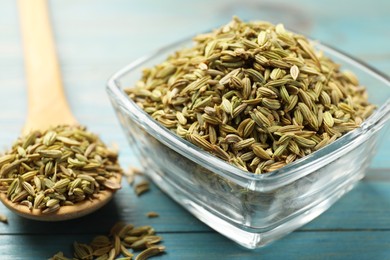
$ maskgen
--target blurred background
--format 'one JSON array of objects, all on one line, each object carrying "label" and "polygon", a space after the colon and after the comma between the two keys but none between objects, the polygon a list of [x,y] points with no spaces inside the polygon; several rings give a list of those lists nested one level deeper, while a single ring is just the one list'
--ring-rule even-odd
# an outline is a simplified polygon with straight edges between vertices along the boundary
[{"label": "blurred background", "polygon": [[[82,1],[69,0],[65,1],[49,1],[53,29],[62,71],[64,84],[73,111],[79,120],[92,127],[98,127],[97,121],[117,124],[105,96],[105,82],[110,75],[133,60],[167,44],[219,26],[228,22],[234,14],[245,20],[264,20],[276,23],[284,23],[286,27],[338,48],[364,61],[385,73],[390,71],[389,55],[390,35],[387,26],[390,22],[390,8],[387,0],[340,1],[336,0],[320,1],[298,0],[293,1],[267,0],[254,1],[250,0],[181,1],[173,0],[160,1],[148,0],[143,1],[127,0],[88,0]],[[15,1],[1,0],[0,5],[0,91],[0,123],[2,127],[0,138],[0,147],[10,143],[17,135],[23,123],[26,110],[26,99],[22,50],[18,22],[18,16]],[[93,107],[99,105],[108,107],[106,115],[91,113]],[[96,96],[103,97],[97,105]]]}]

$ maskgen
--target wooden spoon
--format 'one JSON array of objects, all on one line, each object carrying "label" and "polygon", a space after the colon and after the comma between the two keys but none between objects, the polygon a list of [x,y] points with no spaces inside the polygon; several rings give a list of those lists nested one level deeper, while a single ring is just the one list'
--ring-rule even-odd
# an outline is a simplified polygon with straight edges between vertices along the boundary
[{"label": "wooden spoon", "polygon": [[[71,111],[66,100],[62,86],[59,64],[57,58],[49,20],[46,0],[19,0],[18,4],[20,16],[21,31],[22,33],[24,44],[25,64],[27,76],[28,96],[28,116],[23,130],[23,134],[27,134],[32,130],[44,130],[57,125],[77,125],[77,121]],[[112,198],[114,191],[110,190],[104,190],[97,193],[95,199],[79,202],[75,205],[69,206],[62,206],[55,212],[47,214],[42,214],[40,209],[36,209],[30,210],[25,206],[9,201],[5,193],[0,194],[1,201],[11,210],[24,217],[37,220],[48,221],[59,221],[77,218],[86,215],[95,211],[103,206]],[[121,179],[121,175],[117,174],[113,180],[120,184]]]}]

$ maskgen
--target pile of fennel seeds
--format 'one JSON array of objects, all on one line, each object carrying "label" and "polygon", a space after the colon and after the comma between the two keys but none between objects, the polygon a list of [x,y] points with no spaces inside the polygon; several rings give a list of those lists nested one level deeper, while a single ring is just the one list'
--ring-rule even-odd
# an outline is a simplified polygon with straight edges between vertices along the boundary
[{"label": "pile of fennel seeds", "polygon": [[196,36],[194,46],[176,51],[164,62],[154,67],[145,69],[141,79],[136,85],[125,90],[129,97],[161,124],[194,144],[243,170],[259,174],[276,170],[327,145],[346,133],[358,127],[374,110],[375,106],[368,102],[365,88],[359,85],[357,78],[350,72],[340,70],[340,66],[313,48],[312,44],[303,36],[287,31],[282,24],[274,25],[267,22],[242,22],[235,16],[230,23],[209,33]]},{"label": "pile of fennel seeds", "polygon": [[57,126],[44,131],[34,131],[27,135],[19,138],[8,152],[0,158],[0,191],[6,193],[9,200],[24,205],[30,209],[39,209],[44,213],[56,212],[63,205],[73,205],[78,202],[93,198],[100,191],[105,189],[116,190],[120,188],[120,184],[110,179],[118,174],[122,174],[122,170],[118,163],[118,153],[110,149],[95,135],[89,132],[84,126]]},{"label": "pile of fennel seeds", "polygon": [[90,243],[80,243],[74,240],[73,247],[73,258],[66,257],[63,252],[58,252],[48,260],[69,260],[73,259],[98,260],[129,260],[133,259],[138,260],[145,260],[157,255],[163,254],[165,251],[165,246],[160,244],[163,238],[155,234],[155,231],[153,227],[148,225],[135,227],[133,224],[126,224],[122,222],[118,222],[112,227],[109,235],[99,235],[94,237]]}]

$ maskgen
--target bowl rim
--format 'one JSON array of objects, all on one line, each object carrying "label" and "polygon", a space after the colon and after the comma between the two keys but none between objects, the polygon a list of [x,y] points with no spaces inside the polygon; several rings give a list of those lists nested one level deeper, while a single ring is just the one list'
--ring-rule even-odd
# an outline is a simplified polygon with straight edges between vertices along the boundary
[{"label": "bowl rim", "polygon": [[[330,144],[277,170],[267,173],[257,174],[247,171],[242,170],[198,147],[183,138],[179,137],[171,131],[160,124],[151,117],[130,99],[123,90],[119,84],[120,79],[139,68],[145,63],[159,55],[191,43],[193,37],[188,37],[170,44],[149,53],[141,57],[130,63],[115,73],[108,79],[106,89],[110,97],[120,102],[122,108],[144,129],[155,138],[180,154],[208,169],[250,189],[270,190],[292,182],[320,168],[336,159],[347,152],[353,149],[369,138],[380,129],[390,117],[390,98],[388,98],[384,104],[377,108],[372,115],[363,122],[361,126],[345,134]],[[354,57],[327,44],[321,43],[317,40],[315,43],[315,47],[336,57],[365,72],[390,87],[390,77],[362,61]],[[257,187],[260,181],[263,185]]]}]

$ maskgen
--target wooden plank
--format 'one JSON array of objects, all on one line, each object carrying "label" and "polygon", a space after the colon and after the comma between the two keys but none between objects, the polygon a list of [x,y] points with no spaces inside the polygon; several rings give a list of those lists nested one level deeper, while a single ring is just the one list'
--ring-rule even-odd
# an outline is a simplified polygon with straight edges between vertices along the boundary
[{"label": "wooden plank", "polygon": [[[390,231],[378,231],[354,232],[295,232],[280,240],[266,247],[254,250],[248,250],[241,247],[215,233],[183,233],[177,234],[163,233],[159,233],[163,238],[162,244],[166,246],[167,253],[155,259],[189,259],[235,259],[239,260],[252,259],[340,259],[360,259],[381,260],[390,258]],[[0,238],[0,252],[2,252],[2,260],[27,259],[46,259],[59,251],[64,252],[68,257],[72,256],[72,246],[73,241],[89,243],[94,235],[22,235],[18,236],[10,235],[2,235]]]}]

